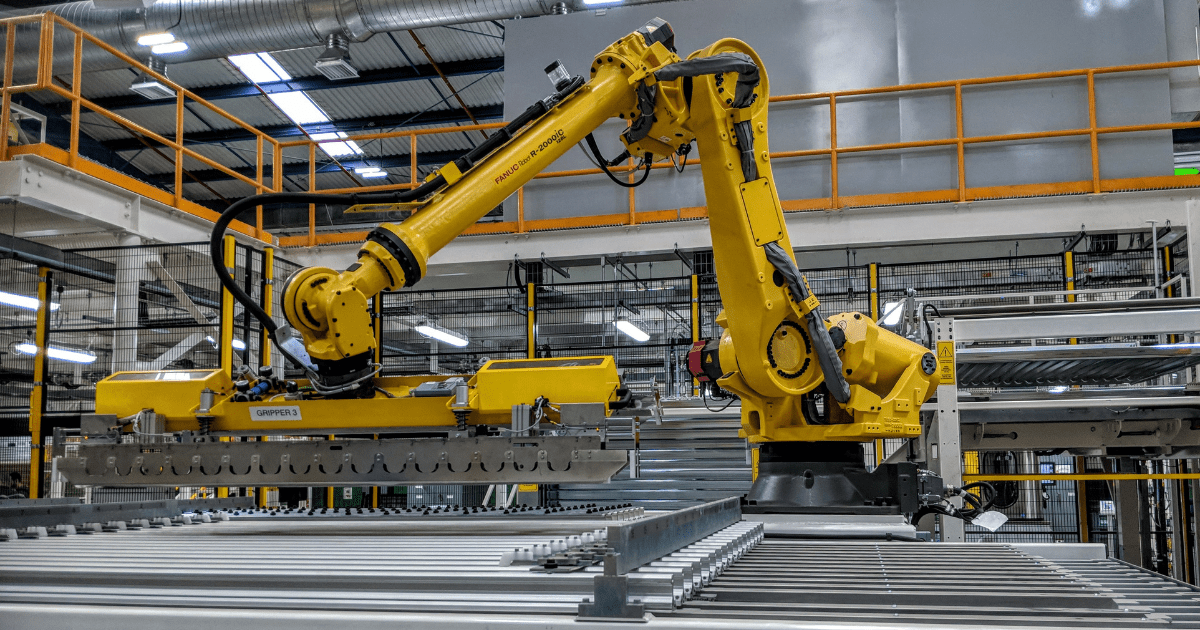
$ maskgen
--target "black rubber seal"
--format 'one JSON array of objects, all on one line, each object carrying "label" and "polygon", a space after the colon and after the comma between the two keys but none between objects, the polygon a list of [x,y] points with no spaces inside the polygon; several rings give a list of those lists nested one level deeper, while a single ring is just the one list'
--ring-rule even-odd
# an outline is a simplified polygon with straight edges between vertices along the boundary
[{"label": "black rubber seal", "polygon": [[[381,228],[376,228],[368,236],[367,241],[378,243],[389,251],[398,261],[405,276],[404,286],[410,287],[416,284],[422,277],[421,268],[417,259],[411,250],[398,235],[391,231]],[[396,279],[392,278],[394,285]]]}]

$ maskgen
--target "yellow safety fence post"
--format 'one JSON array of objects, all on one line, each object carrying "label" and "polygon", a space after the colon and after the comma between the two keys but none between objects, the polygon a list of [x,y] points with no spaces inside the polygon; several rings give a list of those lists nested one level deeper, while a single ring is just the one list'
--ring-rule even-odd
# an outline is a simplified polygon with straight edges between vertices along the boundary
[{"label": "yellow safety fence post", "polygon": [[[272,317],[273,313],[274,292],[273,287],[274,255],[274,247],[266,246],[263,250],[263,278],[262,305],[267,315]],[[264,367],[272,365],[272,350],[267,329],[263,327],[260,338],[260,366]],[[268,499],[268,494],[271,488],[265,487],[258,487],[255,491],[258,506],[263,508],[267,507]],[[259,441],[265,442],[269,441],[269,436],[260,436]]]},{"label": "yellow safety fence post", "polygon": [[[879,300],[879,276],[878,278],[879,267],[878,263],[871,263],[868,265],[869,285],[869,304],[870,316],[873,321],[878,321],[881,316],[881,312]],[[875,455],[875,461],[877,467],[883,463],[884,457],[884,440],[878,439],[874,441]]]},{"label": "yellow safety fence post", "polygon": [[[1090,529],[1088,517],[1088,507],[1086,489],[1086,481],[1076,481],[1076,495],[1080,542],[1085,543],[1089,542],[1090,534]],[[1075,459],[1075,471],[1078,473],[1086,473],[1086,457],[1078,456]]]},{"label": "yellow safety fence post", "polygon": [[[379,486],[371,486],[371,508],[376,510],[379,506]],[[379,440],[379,434],[374,434],[373,437],[375,440]]]},{"label": "yellow safety fence post", "polygon": [[527,358],[536,358],[536,315],[535,311],[536,305],[536,284],[531,282],[527,284]]},{"label": "yellow safety fence post", "polygon": [[[699,341],[701,327],[699,301],[699,288],[698,275],[694,274],[690,276],[691,298],[691,339],[693,343]],[[693,396],[700,396],[699,382],[694,376],[693,381]]]},{"label": "yellow safety fence post", "polygon": [[[335,488],[331,486],[327,487],[326,494],[326,508],[333,509],[334,505]],[[334,440],[335,436],[330,434],[328,437],[329,440]]]},{"label": "yellow safety fence post", "polygon": [[[220,369],[232,377],[233,363],[234,301],[230,292],[223,287],[221,296],[220,343],[219,353],[220,361]],[[236,265],[236,240],[231,236],[226,236],[224,243],[224,263],[230,274],[234,276]],[[217,498],[224,498],[229,496],[229,487],[217,487]],[[227,442],[231,439],[227,437],[221,437],[218,441]]]},{"label": "yellow safety fence post", "polygon": [[42,419],[45,409],[48,359],[46,354],[50,307],[49,300],[52,275],[48,268],[38,267],[38,306],[36,316],[35,334],[34,381],[30,399],[29,430],[31,439],[30,462],[28,485],[28,498],[41,498],[42,473],[45,456],[41,432]]}]

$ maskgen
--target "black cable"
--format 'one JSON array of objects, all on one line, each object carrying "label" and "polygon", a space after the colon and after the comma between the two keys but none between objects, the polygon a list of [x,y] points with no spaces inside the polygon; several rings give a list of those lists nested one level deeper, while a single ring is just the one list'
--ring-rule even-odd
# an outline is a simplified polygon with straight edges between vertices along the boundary
[{"label": "black cable", "polygon": [[613,174],[609,168],[611,162],[605,159],[600,151],[593,134],[588,134],[585,139],[588,146],[595,156],[601,169],[612,181],[620,186],[627,188],[635,188],[643,184],[647,180],[651,169],[652,159],[651,155],[647,154],[644,159],[645,170],[640,180],[632,183],[622,181]]},{"label": "black cable", "polygon": [[709,412],[718,413],[724,411],[730,407],[737,398],[736,396],[731,396],[729,402],[723,407],[719,409],[713,409],[708,406],[708,387],[702,387],[701,392],[703,405]]},{"label": "black cable", "polygon": [[[217,276],[221,284],[243,308],[256,318],[267,332],[270,339],[276,341],[276,332],[279,326],[237,283],[227,269],[224,259],[224,237],[229,225],[242,213],[261,205],[283,203],[309,204],[314,203],[329,203],[346,206],[361,204],[406,202],[424,197],[444,185],[445,180],[440,176],[415,189],[408,191],[338,195],[311,193],[267,193],[249,196],[233,203],[223,212],[214,224],[210,241],[210,257]],[[298,366],[303,367],[302,363],[281,347],[281,351]]]}]

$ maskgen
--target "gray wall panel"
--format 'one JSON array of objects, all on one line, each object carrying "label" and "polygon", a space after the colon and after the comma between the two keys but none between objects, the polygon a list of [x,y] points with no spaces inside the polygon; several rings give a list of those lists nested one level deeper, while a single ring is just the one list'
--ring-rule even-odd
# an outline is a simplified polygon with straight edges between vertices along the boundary
[{"label": "gray wall panel", "polygon": [[[585,73],[596,53],[656,16],[667,19],[676,30],[678,50],[684,55],[727,36],[749,41],[764,59],[773,94],[848,89],[896,83],[895,5],[893,0],[857,0],[853,2],[830,2],[826,0],[748,0],[734,4],[726,0],[694,0],[686,2],[609,9],[603,17],[590,12],[506,23],[505,113],[510,119],[551,88],[542,70],[552,59],[560,59],[571,72]],[[628,211],[626,191],[615,186],[548,186],[545,180],[531,183],[526,190],[526,219],[604,214]],[[680,176],[660,169],[637,191],[638,211],[669,209],[704,205],[698,169]],[[778,171],[782,197],[788,200],[828,195],[828,164],[784,164]],[[828,146],[828,109],[797,107],[824,111],[814,117],[825,122],[817,128],[809,118],[771,121],[772,147],[795,150],[801,140],[805,146]],[[839,122],[839,133],[851,138],[871,138],[895,128],[895,105],[866,104],[859,112],[846,112],[847,119]],[[609,157],[620,152],[615,143],[605,144],[618,134],[621,127],[607,128],[595,134]],[[575,151],[551,167],[554,171],[586,167],[582,155]],[[515,198],[506,203],[506,219],[515,220]]]},{"label": "gray wall panel", "polygon": [[[551,89],[541,69],[556,57],[576,72],[584,73],[595,53],[655,16],[666,18],[676,28],[678,48],[685,54],[722,37],[740,37],[755,47],[765,60],[773,94],[813,92],[1074,68],[1163,61],[1168,58],[1167,33],[1172,33],[1172,57],[1184,56],[1186,29],[1177,24],[1195,22],[1195,7],[1176,0],[858,0],[696,0],[639,7],[610,8],[603,17],[592,12],[508,22],[506,37],[506,113],[510,118]],[[966,133],[1005,133],[1087,126],[1087,110],[1083,80],[964,90]],[[906,96],[884,95],[853,99],[839,105],[839,146],[953,137],[956,127],[951,89]],[[1087,138],[967,148],[968,186],[983,186],[1091,179]],[[956,150],[952,147],[840,157],[839,192],[842,196],[957,188]],[[599,178],[533,181],[526,189],[526,219],[627,213],[627,192]],[[1130,78],[1102,77],[1097,80],[1099,123],[1167,122],[1172,111],[1167,73]],[[1164,132],[1128,138],[1101,137],[1101,169],[1105,178],[1171,174],[1171,136]],[[828,147],[829,115],[824,101],[774,105],[770,119],[772,151]],[[698,168],[682,176],[660,169],[637,194],[639,211],[704,205]],[[782,200],[829,196],[830,178],[827,158],[778,160],[774,166]],[[619,124],[607,126],[596,134],[608,156],[618,153]],[[590,167],[581,152],[573,151],[552,167],[561,170]],[[506,204],[506,217],[515,219],[515,198]]]}]

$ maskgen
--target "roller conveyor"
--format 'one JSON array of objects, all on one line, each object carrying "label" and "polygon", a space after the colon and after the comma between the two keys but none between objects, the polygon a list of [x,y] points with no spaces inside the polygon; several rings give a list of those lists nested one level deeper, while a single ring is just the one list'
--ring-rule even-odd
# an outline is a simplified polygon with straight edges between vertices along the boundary
[{"label": "roller conveyor", "polygon": [[[550,542],[569,545],[578,534],[613,526],[637,533],[639,523],[655,530],[654,518],[625,512],[619,521],[583,516],[535,518],[442,519],[377,515],[334,519],[306,515],[264,518],[242,514],[206,524],[0,542],[0,628],[80,627],[99,628],[162,627],[203,622],[255,628],[444,628],[629,628],[628,621],[577,619],[580,602],[591,597],[600,565],[552,574],[532,563],[504,562],[508,552]],[[761,525],[740,520],[693,541],[628,573],[630,600],[645,604],[649,628],[827,628],[834,624],[888,628],[1069,628],[1200,628],[1200,593],[1194,588],[1104,557],[1102,546],[914,543],[760,539]]]}]

